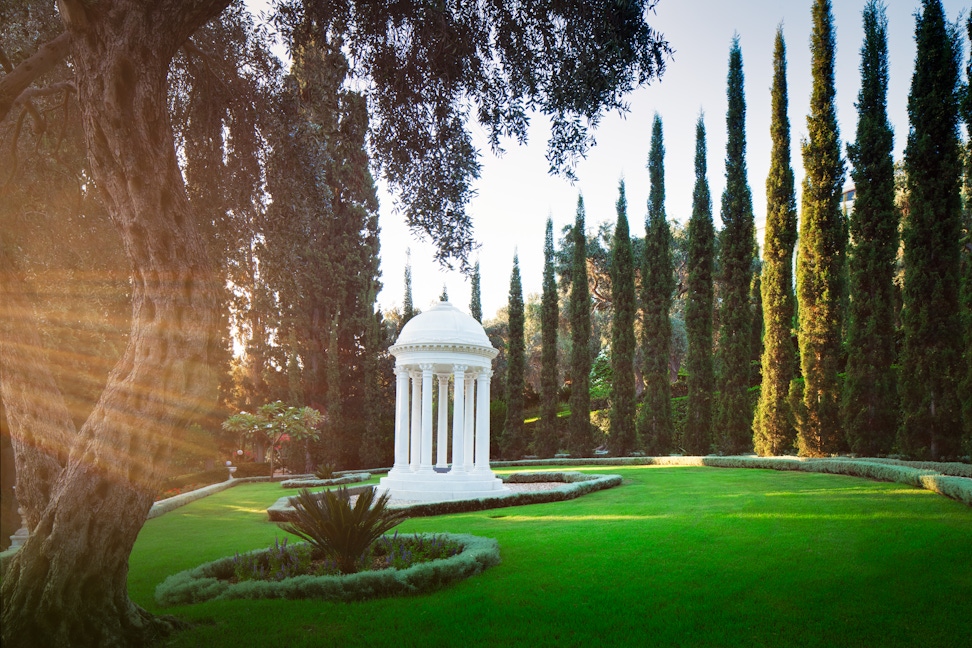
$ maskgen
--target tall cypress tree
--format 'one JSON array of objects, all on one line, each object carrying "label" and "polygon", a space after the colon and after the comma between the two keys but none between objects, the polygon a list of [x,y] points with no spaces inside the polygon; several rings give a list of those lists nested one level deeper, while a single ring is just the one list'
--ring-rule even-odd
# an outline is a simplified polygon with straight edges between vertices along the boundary
[{"label": "tall cypress tree", "polygon": [[767,212],[764,240],[761,285],[764,329],[763,350],[761,361],[761,387],[759,404],[754,422],[754,448],[759,455],[779,455],[793,447],[796,432],[790,421],[788,401],[789,386],[796,369],[796,354],[791,335],[794,312],[793,273],[792,268],[794,248],[797,237],[797,221],[794,174],[791,165],[785,44],[781,25],[777,30],[774,55],[774,77],[772,89],[772,110],[770,127],[772,142],[771,164],[766,184]]},{"label": "tall cypress tree", "polygon": [[712,220],[711,199],[707,177],[706,138],[703,118],[700,114],[696,128],[695,183],[693,194],[693,210],[688,226],[688,270],[686,312],[685,316],[688,344],[686,367],[688,375],[687,419],[683,440],[684,449],[688,454],[697,455],[706,454],[710,450],[714,383],[713,360],[713,277],[715,232]]},{"label": "tall cypress tree", "polygon": [[618,456],[624,456],[634,449],[636,441],[635,428],[635,387],[634,366],[635,342],[634,323],[636,304],[633,255],[628,223],[624,180],[619,182],[619,197],[616,205],[617,221],[612,244],[611,270],[613,311],[611,352],[613,381],[610,424],[610,445],[612,453]]},{"label": "tall cypress tree", "polygon": [[554,263],[553,222],[549,217],[546,224],[543,279],[541,305],[541,379],[540,392],[541,404],[540,419],[534,444],[534,451],[541,458],[553,457],[558,450],[557,417],[558,390],[557,377],[557,341],[559,317],[559,308]]},{"label": "tall cypress tree", "polygon": [[480,284],[481,279],[480,274],[480,262],[477,260],[474,265],[471,277],[471,292],[470,311],[473,318],[478,322],[482,323],[481,289]]},{"label": "tall cypress tree", "polygon": [[841,342],[845,236],[845,228],[840,202],[844,173],[835,108],[834,67],[835,40],[830,0],[815,0],[812,9],[812,28],[811,47],[813,84],[809,114],[807,118],[808,136],[802,148],[806,176],[804,180],[799,248],[797,258],[797,286],[799,310],[799,340],[802,371],[805,379],[804,390],[805,412],[798,431],[798,445],[801,456],[823,456],[839,451],[841,444],[837,374],[841,366]]},{"label": "tall cypress tree", "polygon": [[664,150],[661,120],[657,112],[654,117],[648,163],[650,186],[644,253],[642,259],[642,311],[643,315],[642,340],[644,363],[643,373],[645,382],[644,402],[638,421],[638,432],[650,456],[671,453],[674,428],[671,406],[669,363],[671,351],[671,328],[670,313],[674,283],[674,277],[670,245],[671,235],[664,208],[665,191],[664,182]]},{"label": "tall cypress tree", "polygon": [[587,457],[593,454],[593,437],[591,432],[589,378],[592,362],[590,348],[591,331],[590,308],[590,296],[588,283],[585,224],[585,212],[583,198],[579,196],[575,222],[571,234],[573,247],[572,254],[571,289],[569,302],[572,346],[571,351],[571,381],[569,439],[569,453],[575,457]]},{"label": "tall cypress tree", "polygon": [[[965,179],[964,232],[961,259],[962,270],[961,311],[964,315],[965,357],[965,380],[960,392],[963,399],[962,406],[965,435],[964,455],[972,455],[972,140],[966,145],[965,168]],[[968,133],[972,133],[972,85],[965,85],[962,110]],[[972,15],[965,24],[970,42],[972,42]],[[972,80],[972,57],[967,68],[967,78]]]},{"label": "tall cypress tree", "polygon": [[404,273],[404,288],[403,309],[399,332],[399,334],[406,323],[416,315],[413,303],[412,290],[412,275],[410,259],[410,251],[407,252],[406,263]]},{"label": "tall cypress tree", "polygon": [[745,156],[745,106],[742,58],[738,35],[732,41],[729,61],[727,126],[726,187],[722,197],[721,214],[723,225],[720,254],[723,295],[720,311],[720,330],[718,348],[719,383],[720,391],[716,419],[716,443],[720,451],[729,454],[737,454],[751,449],[753,415],[748,396],[752,319],[749,299],[752,273],[754,229],[751,192],[748,185]]},{"label": "tall cypress tree", "polygon": [[525,327],[525,317],[521,278],[518,257],[515,252],[511,276],[508,303],[509,338],[507,350],[507,409],[504,430],[504,453],[514,459],[519,459],[523,453],[525,445],[522,432],[524,416]]},{"label": "tall cypress tree", "polygon": [[900,388],[902,417],[899,438],[901,448],[907,455],[936,459],[958,455],[962,424],[958,393],[962,336],[959,309],[959,262],[961,222],[958,116],[960,50],[957,33],[948,26],[940,0],[925,0],[916,25],[917,54],[908,107],[911,128],[905,152],[905,164],[910,210],[903,230],[905,275],[902,317],[904,336]]},{"label": "tall cypress tree", "polygon": [[855,187],[855,203],[849,221],[850,246],[848,252],[850,295],[846,344],[848,355],[842,398],[842,422],[851,450],[859,455],[872,456],[889,452],[894,441],[897,425],[897,397],[893,364],[895,359],[894,332],[894,291],[893,278],[898,247],[898,214],[894,204],[893,133],[887,117],[886,100],[888,79],[887,24],[884,5],[875,0],[868,0],[863,13],[865,39],[861,51],[861,68],[862,83],[858,98],[858,121],[856,142],[848,145],[848,156],[854,168],[851,173]]}]

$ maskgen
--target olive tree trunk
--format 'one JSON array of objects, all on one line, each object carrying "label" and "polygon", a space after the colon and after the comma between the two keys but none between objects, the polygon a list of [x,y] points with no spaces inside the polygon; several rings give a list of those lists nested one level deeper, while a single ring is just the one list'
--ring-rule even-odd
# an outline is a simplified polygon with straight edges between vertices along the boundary
[{"label": "olive tree trunk", "polygon": [[[167,108],[167,73],[172,56],[198,26],[220,13],[229,0],[103,1],[60,0],[60,14],[69,33],[84,130],[95,180],[130,259],[133,307],[130,340],[90,417],[75,434],[50,398],[8,398],[30,392],[31,372],[6,365],[19,360],[12,351],[1,356],[4,403],[15,444],[45,437],[60,442],[70,438],[70,447],[61,449],[64,463],[55,478],[50,473],[58,448],[18,459],[18,484],[51,482],[48,496],[35,496],[24,504],[32,535],[6,568],[2,584],[2,646],[139,646],[171,629],[172,621],[151,616],[129,601],[127,590],[128,558],[154,498],[171,445],[193,416],[216,397],[211,365],[217,346],[218,284],[187,197],[175,152]],[[5,340],[4,349],[31,349],[30,332],[21,330]],[[33,378],[43,382],[43,368],[39,366]]]}]

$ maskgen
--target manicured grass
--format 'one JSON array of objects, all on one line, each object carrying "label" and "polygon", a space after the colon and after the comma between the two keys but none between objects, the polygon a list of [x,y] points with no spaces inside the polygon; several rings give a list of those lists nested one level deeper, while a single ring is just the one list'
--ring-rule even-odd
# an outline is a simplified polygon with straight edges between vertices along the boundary
[{"label": "manicured grass", "polygon": [[[165,609],[199,625],[166,643],[173,646],[497,646],[627,646],[960,646],[972,634],[972,509],[928,491],[836,475],[688,467],[616,466],[586,470],[624,475],[625,485],[566,502],[408,520],[399,530],[470,533],[499,539],[503,563],[480,575],[430,595],[344,604],[315,601],[228,601]],[[158,612],[152,597],[155,585],[170,574],[234,552],[267,546],[281,532],[262,512],[283,491],[277,484],[253,484],[232,488],[146,523],[131,559],[130,594],[139,604]]]}]

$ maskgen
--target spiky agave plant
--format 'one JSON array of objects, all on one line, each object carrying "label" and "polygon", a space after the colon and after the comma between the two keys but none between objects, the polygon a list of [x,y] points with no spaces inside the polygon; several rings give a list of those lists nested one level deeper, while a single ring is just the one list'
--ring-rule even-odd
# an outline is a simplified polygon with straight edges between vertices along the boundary
[{"label": "spiky agave plant", "polygon": [[306,540],[318,551],[334,560],[343,574],[357,573],[360,561],[374,541],[406,519],[404,512],[388,508],[389,497],[387,493],[377,497],[374,489],[368,489],[359,494],[353,507],[346,487],[338,490],[326,490],[320,496],[313,494],[307,489],[302,489],[294,500],[295,520],[280,525],[282,529]]}]

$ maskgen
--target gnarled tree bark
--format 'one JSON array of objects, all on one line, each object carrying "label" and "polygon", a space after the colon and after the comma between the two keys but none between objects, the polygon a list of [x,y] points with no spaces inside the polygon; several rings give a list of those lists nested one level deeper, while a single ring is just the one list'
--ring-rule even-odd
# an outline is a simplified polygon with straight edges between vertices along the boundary
[{"label": "gnarled tree bark", "polygon": [[[139,646],[172,628],[172,620],[153,617],[130,602],[127,592],[128,556],[150,508],[173,440],[203,406],[216,396],[210,364],[217,348],[217,280],[190,206],[176,157],[166,102],[166,79],[172,55],[201,24],[223,11],[229,0],[173,0],[147,3],[134,0],[114,0],[95,3],[60,0],[60,13],[69,34],[83,123],[94,176],[131,262],[133,313],[129,343],[94,410],[76,435],[43,411],[50,404],[22,398],[14,413],[6,393],[26,389],[27,372],[4,371],[3,389],[9,416],[20,416],[29,428],[41,420],[61,427],[55,437],[75,437],[63,469],[53,482],[48,499],[26,505],[32,535],[7,567],[2,584],[2,642],[4,646]],[[32,480],[46,466],[28,459],[18,466],[24,480]],[[21,361],[6,354],[2,361]]]}]

